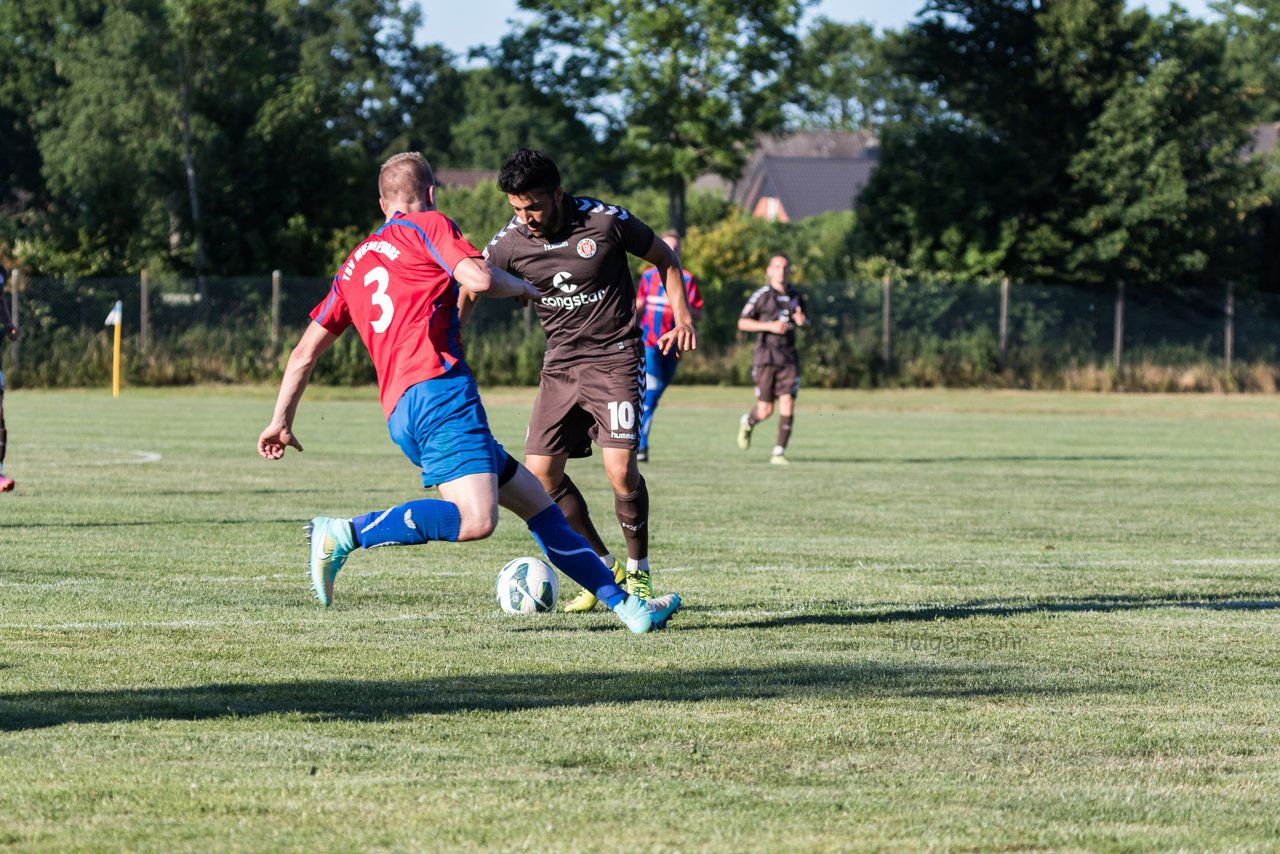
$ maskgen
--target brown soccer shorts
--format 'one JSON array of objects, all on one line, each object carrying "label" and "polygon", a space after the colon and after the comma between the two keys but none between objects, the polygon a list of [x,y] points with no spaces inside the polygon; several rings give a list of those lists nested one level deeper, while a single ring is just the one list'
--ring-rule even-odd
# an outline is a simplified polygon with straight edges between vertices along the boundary
[{"label": "brown soccer shorts", "polygon": [[529,425],[525,446],[525,454],[553,456],[563,454],[576,458],[590,456],[592,442],[603,448],[635,449],[638,445],[640,414],[645,385],[643,349],[636,340],[613,345],[614,352],[605,351],[570,366],[543,370]]},{"label": "brown soccer shorts", "polygon": [[756,397],[761,402],[772,403],[780,396],[789,395],[794,398],[798,396],[800,385],[799,365],[756,365],[752,370]]}]

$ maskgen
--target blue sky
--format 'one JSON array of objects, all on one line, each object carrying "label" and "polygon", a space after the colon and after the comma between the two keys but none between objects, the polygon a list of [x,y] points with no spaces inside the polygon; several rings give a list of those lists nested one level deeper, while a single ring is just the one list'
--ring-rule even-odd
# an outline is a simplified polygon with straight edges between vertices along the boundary
[{"label": "blue sky", "polygon": [[[515,0],[417,0],[424,13],[425,21],[420,36],[424,42],[441,43],[455,54],[464,55],[472,46],[495,44],[509,29],[507,20],[518,17]],[[822,0],[809,13],[812,18],[821,15],[846,23],[865,21],[881,29],[901,29],[923,5],[922,0]],[[1206,18],[1211,16],[1207,0],[1183,0],[1179,4],[1195,17]],[[1169,0],[1130,1],[1131,6],[1144,5],[1154,13],[1161,14],[1169,9]]]}]

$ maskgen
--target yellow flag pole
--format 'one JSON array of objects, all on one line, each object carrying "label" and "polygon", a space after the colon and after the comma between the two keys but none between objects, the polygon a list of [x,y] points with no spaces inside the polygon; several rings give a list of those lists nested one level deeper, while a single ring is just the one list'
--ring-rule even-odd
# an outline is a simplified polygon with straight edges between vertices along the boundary
[{"label": "yellow flag pole", "polygon": [[122,323],[118,321],[114,327],[113,370],[113,398],[118,398],[120,389],[120,369],[122,338]]}]

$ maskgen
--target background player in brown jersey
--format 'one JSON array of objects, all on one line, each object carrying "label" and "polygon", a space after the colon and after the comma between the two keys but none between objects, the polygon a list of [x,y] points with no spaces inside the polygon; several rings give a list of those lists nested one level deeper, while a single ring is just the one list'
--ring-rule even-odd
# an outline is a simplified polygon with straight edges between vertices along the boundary
[{"label": "background player in brown jersey", "polygon": [[[577,530],[632,594],[647,598],[653,593],[648,557],[649,496],[637,464],[640,412],[645,385],[644,352],[635,315],[636,292],[626,255],[642,257],[660,269],[671,303],[675,326],[658,341],[663,352],[692,350],[697,346],[678,256],[651,228],[623,208],[593,199],[565,193],[557,165],[542,152],[521,148],[504,161],[497,181],[516,215],[489,243],[484,255],[494,264],[532,282],[540,292],[534,306],[549,340],[525,444],[525,462]],[[601,448],[604,467],[614,493],[614,507],[627,547],[626,567],[614,559],[593,526],[584,497],[565,473],[567,459],[590,456],[592,441]],[[566,606],[569,611],[589,611],[597,603],[592,593],[585,591]]]},{"label": "background player in brown jersey", "polygon": [[752,410],[741,417],[737,443],[743,451],[749,448],[754,426],[771,415],[777,400],[780,418],[777,441],[769,461],[774,464],[788,464],[785,452],[792,430],[795,400],[800,386],[799,359],[795,341],[795,328],[807,326],[803,294],[789,283],[790,262],[788,256],[779,254],[772,257],[766,270],[767,285],[752,293],[742,311],[738,323],[738,330],[758,333],[753,360],[756,402]]}]

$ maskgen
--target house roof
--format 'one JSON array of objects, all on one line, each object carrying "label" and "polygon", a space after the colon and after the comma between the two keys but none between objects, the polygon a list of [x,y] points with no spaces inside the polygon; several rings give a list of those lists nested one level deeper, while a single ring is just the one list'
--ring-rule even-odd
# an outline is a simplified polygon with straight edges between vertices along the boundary
[{"label": "house roof", "polygon": [[868,151],[861,156],[783,156],[765,155],[757,160],[734,192],[734,200],[747,211],[753,210],[759,198],[770,197],[778,198],[788,219],[796,220],[826,212],[852,210],[856,198],[869,181],[878,159]]},{"label": "house roof", "polygon": [[470,169],[456,169],[446,168],[433,171],[437,186],[449,188],[456,188],[473,189],[482,184],[496,182],[498,174],[496,170]]},{"label": "house roof", "polygon": [[717,176],[703,175],[691,185],[694,190],[720,192],[747,211],[754,211],[761,197],[779,198],[788,219],[794,220],[825,212],[851,210],[857,196],[867,184],[879,161],[879,142],[872,133],[865,131],[803,131],[780,136],[761,136],[756,140],[757,147],[748,160],[740,178],[732,184]]},{"label": "house roof", "polygon": [[796,132],[778,136],[763,135],[757,139],[758,156],[848,158],[862,157],[868,149],[878,149],[878,139],[869,131],[810,130]]},{"label": "house roof", "polygon": [[1280,121],[1258,125],[1253,130],[1253,140],[1247,151],[1251,155],[1266,156],[1276,149],[1278,138],[1280,138]]}]

